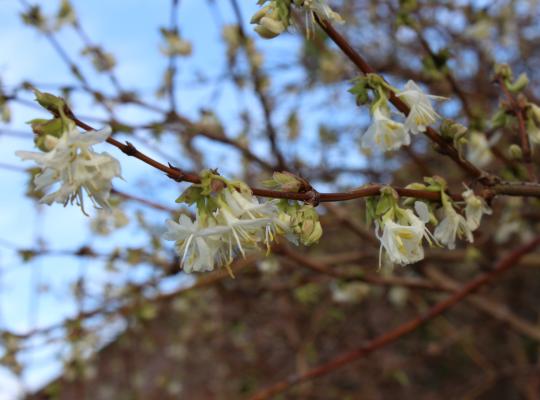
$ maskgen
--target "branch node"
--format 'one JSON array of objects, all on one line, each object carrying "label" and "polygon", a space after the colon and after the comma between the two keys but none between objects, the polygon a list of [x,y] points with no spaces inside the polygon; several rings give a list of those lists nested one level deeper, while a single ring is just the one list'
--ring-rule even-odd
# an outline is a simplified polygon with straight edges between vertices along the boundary
[{"label": "branch node", "polygon": [[136,148],[131,142],[127,141],[126,142],[125,146],[121,149],[125,154],[129,156],[133,156],[137,153],[137,149]]},{"label": "branch node", "polygon": [[305,203],[312,205],[313,207],[317,207],[319,205],[320,201],[320,193],[313,188],[310,189],[312,190],[310,190],[305,193],[307,197],[305,201]]},{"label": "branch node", "polygon": [[170,163],[168,163],[168,166],[172,171],[166,174],[171,179],[177,182],[181,182],[185,180],[185,173],[180,169],[174,166]]}]

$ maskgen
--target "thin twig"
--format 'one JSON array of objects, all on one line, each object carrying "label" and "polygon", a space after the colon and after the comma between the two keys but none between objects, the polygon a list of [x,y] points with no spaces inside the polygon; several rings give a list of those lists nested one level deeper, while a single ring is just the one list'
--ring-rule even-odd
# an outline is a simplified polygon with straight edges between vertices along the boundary
[{"label": "thin twig", "polygon": [[[201,182],[200,178],[196,173],[186,172],[169,164],[168,166],[157,161],[138,150],[131,142],[122,143],[110,136],[106,141],[119,149],[127,155],[132,156],[163,172],[170,178],[178,182],[188,182],[197,184]],[[491,187],[480,194],[488,199],[499,194],[504,194],[516,196],[540,197],[540,185],[528,183],[503,183]],[[367,197],[378,196],[382,188],[390,185],[370,184],[358,189],[345,192],[327,193],[317,193],[317,201],[322,202],[334,202],[352,200]],[[250,189],[254,195],[271,198],[286,199],[309,202],[313,200],[313,191],[305,193],[276,191],[254,187]],[[392,187],[400,196],[409,197],[432,201],[440,201],[440,193],[434,191]],[[78,126],[88,131],[96,130],[75,117],[69,109],[65,112]],[[451,198],[458,201],[462,200],[462,196],[454,193]]]}]

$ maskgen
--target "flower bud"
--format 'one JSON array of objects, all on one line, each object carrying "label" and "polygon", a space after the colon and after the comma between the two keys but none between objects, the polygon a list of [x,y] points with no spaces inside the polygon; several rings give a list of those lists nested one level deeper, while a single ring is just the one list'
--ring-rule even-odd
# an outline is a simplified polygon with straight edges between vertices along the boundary
[{"label": "flower bud", "polygon": [[260,36],[265,39],[271,39],[276,37],[280,34],[279,33],[275,33],[271,31],[260,25],[254,28],[254,29],[259,35]]},{"label": "flower bud", "polygon": [[252,17],[250,21],[251,24],[258,24],[262,18],[266,16],[267,14],[271,9],[271,7],[269,6],[265,6],[256,12]]},{"label": "flower bud", "polygon": [[525,89],[529,82],[529,80],[526,74],[522,72],[519,76],[513,83],[507,84],[508,89],[513,93],[517,93]]},{"label": "flower bud", "polygon": [[57,137],[50,135],[45,135],[43,143],[43,147],[45,148],[45,151],[49,151],[53,149],[58,144],[59,140]]},{"label": "flower bud", "polygon": [[277,35],[281,33],[285,30],[285,27],[282,22],[276,19],[269,17],[265,16],[260,20],[259,24],[263,27],[265,28],[269,31]]},{"label": "flower bud", "polygon": [[523,154],[522,150],[520,146],[516,144],[511,144],[508,149],[508,153],[509,157],[513,160],[519,161],[522,160],[523,156]]},{"label": "flower bud", "polygon": [[513,78],[512,70],[508,64],[496,64],[495,67],[495,73],[497,77],[499,77],[505,81],[511,81]]}]

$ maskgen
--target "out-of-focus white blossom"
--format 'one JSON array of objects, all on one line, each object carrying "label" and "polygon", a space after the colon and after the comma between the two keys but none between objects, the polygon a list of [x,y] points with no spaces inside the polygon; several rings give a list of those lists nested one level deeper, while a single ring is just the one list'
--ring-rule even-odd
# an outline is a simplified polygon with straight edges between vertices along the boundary
[{"label": "out-of-focus white blossom", "polygon": [[486,137],[486,135],[480,132],[474,131],[469,135],[467,146],[467,159],[477,166],[481,168],[489,164],[493,159],[493,154],[490,148],[491,144]]},{"label": "out-of-focus white blossom", "polygon": [[482,18],[467,28],[463,34],[467,37],[472,38],[480,41],[483,40],[489,39],[493,31],[494,27],[493,22],[488,18]]},{"label": "out-of-focus white blossom", "polygon": [[417,84],[414,81],[410,80],[405,84],[405,89],[397,94],[410,108],[410,111],[405,122],[405,127],[413,134],[426,131],[426,127],[437,121],[441,117],[435,112],[430,99],[439,100],[444,100],[444,97],[425,94]]},{"label": "out-of-focus white blossom", "polygon": [[456,238],[464,238],[469,242],[473,243],[473,238],[472,231],[467,221],[463,216],[456,212],[452,205],[450,203],[443,206],[442,209],[444,216],[442,220],[436,228],[434,232],[434,236],[441,244],[445,245],[450,249],[454,249],[455,247]]},{"label": "out-of-focus white blossom", "polygon": [[36,176],[34,182],[37,190],[48,193],[39,201],[49,204],[56,202],[65,204],[76,202],[84,212],[84,204],[83,191],[87,193],[95,206],[104,207],[109,207],[108,200],[112,186],[112,179],[121,175],[120,163],[107,153],[95,153],[91,147],[106,140],[111,134],[110,127],[102,130],[80,133],[73,123],[69,122],[66,130],[60,138],[46,138],[45,143],[50,150],[46,152],[37,152],[17,151],[17,155],[24,160],[34,160],[41,169],[41,173]]},{"label": "out-of-focus white blossom", "polygon": [[369,295],[371,288],[368,284],[361,282],[345,282],[340,284],[333,282],[330,287],[332,298],[332,300],[338,303],[358,303],[365,299]]},{"label": "out-of-focus white blossom", "polygon": [[480,225],[483,214],[491,215],[492,211],[481,197],[475,195],[471,189],[466,189],[462,194],[463,197],[466,203],[465,214],[466,220],[470,230],[473,231],[477,229]]},{"label": "out-of-focus white blossom", "polygon": [[222,233],[226,230],[224,227],[202,227],[199,220],[192,221],[187,215],[181,215],[178,221],[166,220],[167,232],[163,235],[166,240],[175,241],[175,248],[176,252],[181,258],[181,263],[185,272],[200,271],[210,271],[214,269],[215,259],[221,245],[219,238]]}]

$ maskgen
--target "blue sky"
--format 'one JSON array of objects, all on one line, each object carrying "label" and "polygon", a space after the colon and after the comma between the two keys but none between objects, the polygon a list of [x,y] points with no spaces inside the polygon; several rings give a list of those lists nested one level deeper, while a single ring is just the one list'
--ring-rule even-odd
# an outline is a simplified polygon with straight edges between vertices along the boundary
[{"label": "blue sky", "polygon": [[[47,326],[77,312],[69,292],[71,283],[82,273],[87,274],[97,286],[104,277],[101,263],[64,257],[46,257],[24,264],[9,246],[10,242],[20,248],[33,247],[37,238],[45,238],[47,249],[75,249],[85,244],[104,249],[124,245],[135,246],[145,239],[129,228],[113,237],[111,241],[94,238],[88,227],[88,219],[75,207],[64,208],[60,205],[35,207],[34,203],[24,198],[27,175],[0,168],[0,177],[3,187],[0,203],[3,211],[0,216],[0,326],[22,333],[30,329]],[[166,66],[166,60],[159,52],[158,45],[160,41],[159,26],[167,26],[169,19],[169,2],[132,0],[96,1],[74,0],[74,4],[86,32],[95,43],[102,44],[117,57],[118,65],[116,71],[122,85],[127,88],[135,88],[151,101]],[[7,91],[22,80],[27,79],[46,89],[48,84],[63,84],[74,82],[67,69],[44,38],[32,29],[24,26],[18,16],[23,8],[16,0],[2,0],[0,18],[0,78]],[[179,89],[181,112],[196,118],[200,106],[213,101],[211,92],[194,86],[189,82],[195,69],[203,69],[210,77],[219,75],[223,68],[222,50],[219,43],[220,29],[206,2],[199,0],[182,0],[180,8],[180,23],[182,35],[194,43],[194,55],[188,60],[180,62]],[[171,186],[163,176],[137,161],[115,154],[115,149],[106,148],[121,159],[125,182],[118,181],[115,187],[133,193],[137,183],[151,176],[154,183],[152,190],[162,187],[160,200],[172,202],[179,192],[179,188]],[[59,364],[55,360],[54,353],[59,347],[41,346],[39,350],[26,353],[23,360],[29,368],[25,376],[24,386],[31,389],[38,387],[58,373]],[[17,149],[32,150],[32,138],[17,138],[0,134],[1,163],[26,167],[14,154]],[[31,133],[24,121],[45,115],[39,111],[20,106],[13,106],[13,122],[5,128]],[[0,400],[15,398],[22,388],[6,370],[0,369]],[[79,59],[80,40],[69,29],[63,29],[57,37],[73,59]],[[124,108],[121,118],[134,122],[145,120],[152,115],[131,108]],[[80,115],[99,116],[104,114],[87,101],[78,101],[76,110]],[[235,103],[226,91],[216,101],[218,109],[225,115]],[[94,85],[108,89],[108,81],[91,70],[86,62],[84,70]],[[227,2],[218,2],[223,18],[232,22],[232,14]],[[58,1],[40,1],[46,14],[56,11]],[[255,2],[246,1],[246,18],[255,7]],[[151,219],[159,221],[166,217],[157,212],[150,215]],[[151,150],[136,142],[139,147],[152,154]],[[38,288],[49,288],[40,294]],[[234,129],[235,121],[228,121]]]}]

